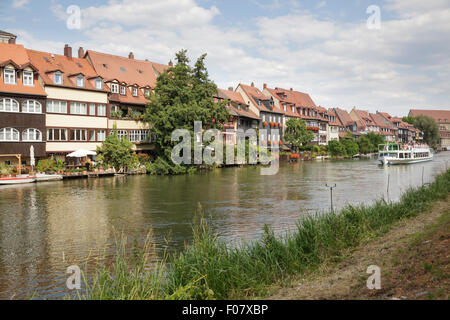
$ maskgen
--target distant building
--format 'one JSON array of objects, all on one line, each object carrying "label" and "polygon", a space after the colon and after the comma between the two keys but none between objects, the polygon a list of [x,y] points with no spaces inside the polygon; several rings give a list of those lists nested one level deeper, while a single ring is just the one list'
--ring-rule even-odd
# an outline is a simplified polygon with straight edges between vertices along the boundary
[{"label": "distant building", "polygon": [[17,36],[13,34],[0,30],[0,43],[4,43],[15,44]]},{"label": "distant building", "polygon": [[443,149],[450,147],[450,110],[419,110],[413,109],[409,111],[409,116],[415,117],[421,115],[429,116],[435,120],[439,126],[440,140],[440,148]]}]

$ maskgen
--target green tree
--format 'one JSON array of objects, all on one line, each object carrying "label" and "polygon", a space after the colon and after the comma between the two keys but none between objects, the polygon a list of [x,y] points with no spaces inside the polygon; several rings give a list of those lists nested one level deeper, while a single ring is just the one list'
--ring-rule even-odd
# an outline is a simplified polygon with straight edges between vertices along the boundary
[{"label": "green tree", "polygon": [[196,62],[194,67],[190,67],[186,49],[176,53],[176,64],[158,76],[155,90],[150,97],[150,102],[147,106],[144,121],[150,123],[152,130],[152,134],[156,135],[155,152],[158,160],[158,167],[165,170],[153,170],[165,174],[176,174],[186,172],[188,165],[174,165],[171,159],[171,151],[178,142],[171,142],[172,132],[177,129],[187,129],[191,134],[192,141],[194,141],[194,121],[201,121],[204,129],[214,128],[221,130],[230,115],[225,106],[226,102],[215,102],[214,97],[218,92],[217,86],[210,80],[204,62],[207,54],[202,55]]},{"label": "green tree", "polygon": [[306,122],[302,119],[290,119],[286,122],[286,126],[284,138],[287,143],[291,144],[294,148],[298,150],[302,146],[308,143],[314,139],[314,134],[306,128]]},{"label": "green tree", "polygon": [[367,154],[373,151],[374,147],[370,140],[368,136],[364,135],[362,135],[357,139],[357,143],[359,148],[359,152],[363,154]]},{"label": "green tree", "polygon": [[113,133],[107,136],[107,137],[100,147],[97,147],[98,160],[102,161],[106,164],[111,166],[118,171],[121,169],[125,170],[134,164],[137,158],[133,153],[133,144],[126,137],[118,138],[116,126],[114,126]]},{"label": "green tree", "polygon": [[414,125],[414,121],[416,120],[416,117],[410,116],[405,116],[407,117],[403,117],[402,120],[403,121],[408,123]]},{"label": "green tree", "polygon": [[418,129],[424,132],[424,141],[430,146],[436,146],[439,142],[440,138],[439,131],[439,126],[434,119],[428,116],[421,115],[417,116],[414,122],[414,126]]},{"label": "green tree", "polygon": [[372,145],[372,152],[377,152],[378,150],[378,146],[385,143],[385,136],[381,134],[378,134],[371,132],[366,135]]},{"label": "green tree", "polygon": [[340,141],[333,140],[328,143],[328,150],[330,154],[334,157],[345,154],[345,149],[343,145]]},{"label": "green tree", "polygon": [[358,145],[354,139],[348,139],[344,138],[341,142],[344,147],[345,151],[345,154],[348,156],[352,156],[358,154],[359,150],[359,146]]}]

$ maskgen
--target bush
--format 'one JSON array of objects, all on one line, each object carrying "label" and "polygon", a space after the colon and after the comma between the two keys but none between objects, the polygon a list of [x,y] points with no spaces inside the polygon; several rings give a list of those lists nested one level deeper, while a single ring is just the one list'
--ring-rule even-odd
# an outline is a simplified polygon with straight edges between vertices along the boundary
[{"label": "bush", "polygon": [[48,159],[45,159],[39,160],[37,165],[36,168],[37,171],[42,173],[46,172],[59,171],[63,171],[65,168],[65,164],[60,160],[56,160],[52,158]]}]

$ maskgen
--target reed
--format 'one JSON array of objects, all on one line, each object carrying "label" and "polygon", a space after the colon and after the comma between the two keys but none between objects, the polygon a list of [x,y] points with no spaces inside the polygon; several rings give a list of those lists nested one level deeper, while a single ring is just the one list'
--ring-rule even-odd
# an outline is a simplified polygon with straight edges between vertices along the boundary
[{"label": "reed", "polygon": [[120,246],[112,268],[104,268],[97,271],[82,298],[87,299],[236,299],[263,296],[271,285],[279,283],[293,275],[311,272],[324,263],[332,263],[341,259],[346,250],[387,232],[396,221],[416,216],[428,210],[433,202],[446,198],[450,191],[450,170],[436,177],[433,183],[405,192],[398,203],[389,203],[382,199],[377,201],[372,205],[347,206],[338,213],[319,213],[301,218],[294,232],[277,237],[267,225],[264,229],[264,236],[258,241],[249,242],[234,246],[227,245],[210,229],[204,218],[194,229],[194,240],[184,251],[169,256],[150,271],[144,270],[146,265],[145,254],[139,254],[138,263],[130,263],[126,251]]}]

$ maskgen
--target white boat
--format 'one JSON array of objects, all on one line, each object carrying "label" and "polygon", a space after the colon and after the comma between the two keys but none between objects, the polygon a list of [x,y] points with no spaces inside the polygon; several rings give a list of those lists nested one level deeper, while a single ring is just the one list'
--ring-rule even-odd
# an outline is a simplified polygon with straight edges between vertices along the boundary
[{"label": "white boat", "polygon": [[27,175],[26,176],[6,177],[4,177],[0,178],[0,185],[6,185],[19,184],[32,183],[36,182],[36,178],[35,177],[31,177]]},{"label": "white boat", "polygon": [[45,174],[38,174],[40,173],[36,174],[36,180],[37,182],[54,181],[62,180],[64,178],[62,177],[64,176],[55,174],[51,175]]},{"label": "white boat", "polygon": [[409,164],[418,163],[433,160],[433,155],[432,150],[426,145],[412,145],[392,143],[388,144],[379,145],[379,149],[378,158],[381,164],[386,165]]}]

